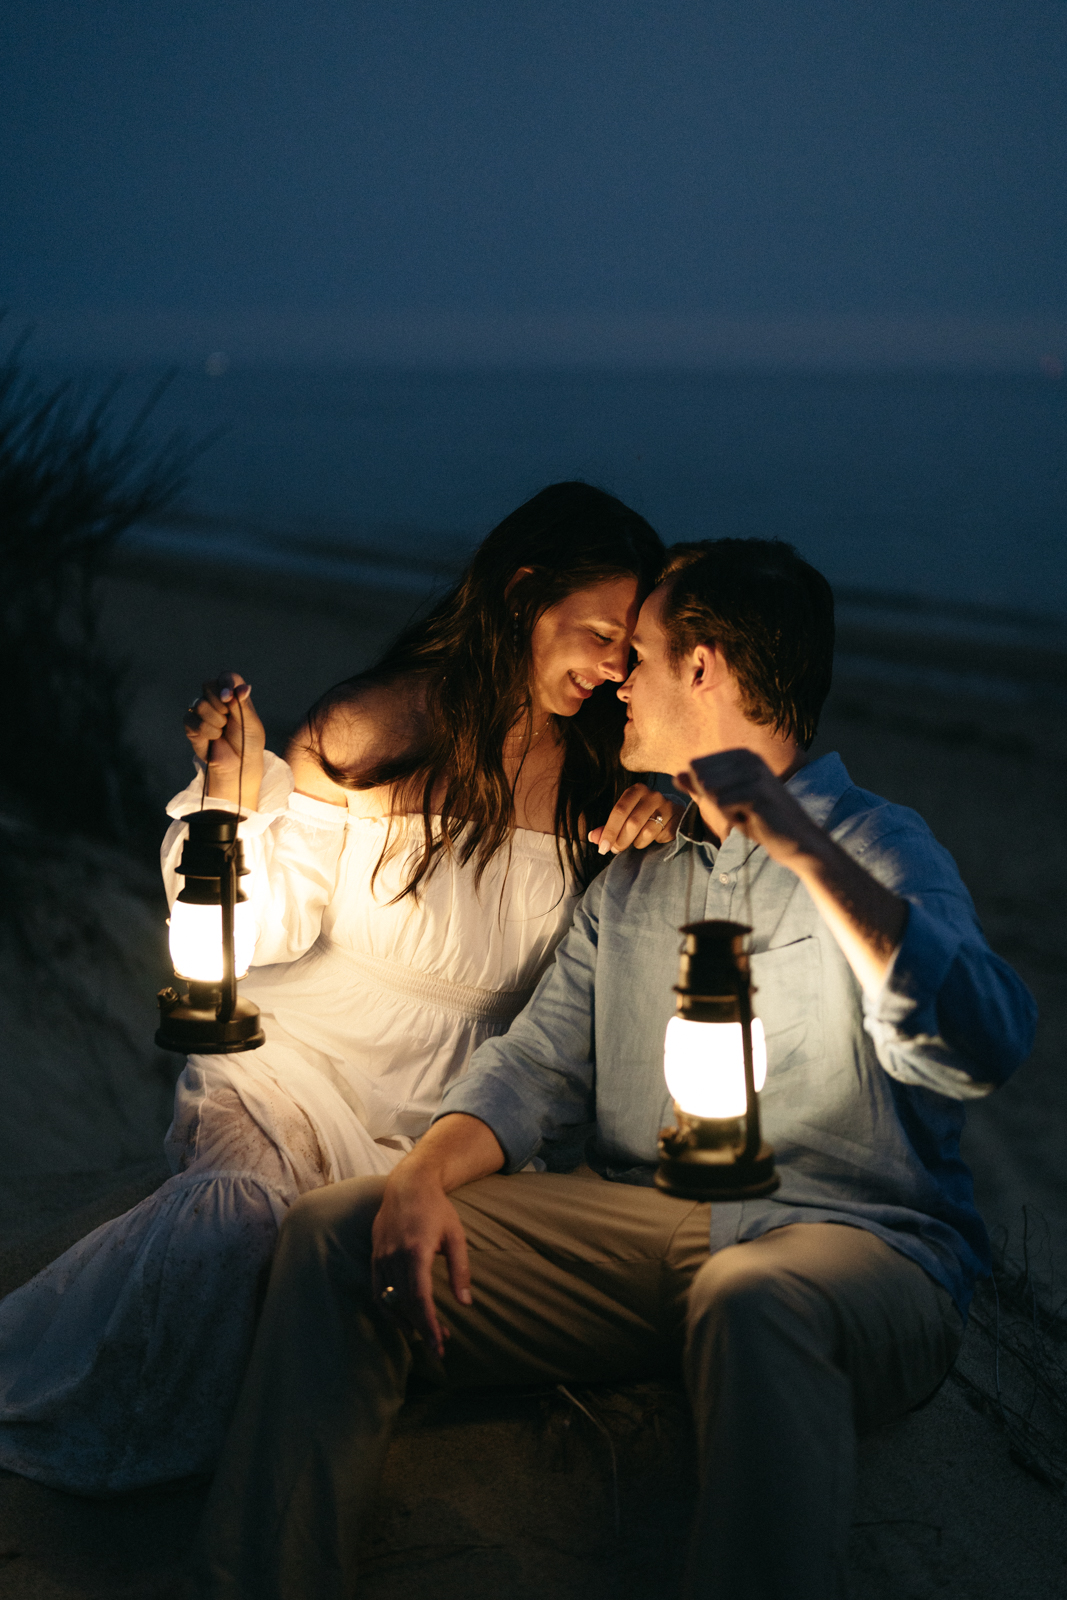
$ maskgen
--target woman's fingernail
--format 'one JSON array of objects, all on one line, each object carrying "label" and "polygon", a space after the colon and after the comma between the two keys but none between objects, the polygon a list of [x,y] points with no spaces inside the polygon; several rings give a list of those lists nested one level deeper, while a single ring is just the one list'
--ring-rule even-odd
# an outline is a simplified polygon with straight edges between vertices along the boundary
[{"label": "woman's fingernail", "polygon": [[462,1304],[467,1305],[472,1305],[472,1296],[469,1289],[462,1289],[459,1294],[459,1299]]},{"label": "woman's fingernail", "polygon": [[233,692],[231,689],[225,688],[220,691],[220,697],[223,702],[227,702],[233,698]]}]

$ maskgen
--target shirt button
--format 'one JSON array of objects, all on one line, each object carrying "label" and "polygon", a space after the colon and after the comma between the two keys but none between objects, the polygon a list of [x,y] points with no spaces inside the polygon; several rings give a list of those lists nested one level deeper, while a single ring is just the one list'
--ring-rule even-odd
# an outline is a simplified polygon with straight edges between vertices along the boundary
[{"label": "shirt button", "polygon": [[724,872],[720,874],[720,882],[724,885],[729,885],[731,882],[730,874]]}]

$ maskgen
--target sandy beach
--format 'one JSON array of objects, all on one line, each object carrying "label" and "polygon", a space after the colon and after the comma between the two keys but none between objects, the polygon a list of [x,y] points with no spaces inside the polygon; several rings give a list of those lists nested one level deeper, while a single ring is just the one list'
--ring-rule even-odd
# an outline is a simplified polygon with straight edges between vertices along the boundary
[{"label": "sandy beach", "polygon": [[[1034,1056],[1004,1091],[970,1108],[966,1147],[986,1220],[1020,1258],[1024,1226],[1046,1305],[1059,1300],[1056,1273],[1067,1271],[1067,1076],[1063,1069],[1067,998],[1067,849],[1062,802],[1067,736],[1056,696],[1037,679],[1014,694],[961,675],[918,686],[883,670],[891,652],[853,628],[816,749],[838,751],[859,784],[918,810],[958,861],[993,947],[1017,968],[1038,998],[1042,1017]],[[410,1405],[389,1462],[379,1540],[368,1554],[366,1594],[378,1600],[434,1592],[443,1597],[664,1594],[691,1488],[686,1427],[676,1391],[648,1387],[597,1398],[617,1459],[622,1535],[613,1533],[612,1470],[603,1436],[559,1395]],[[150,870],[97,851],[70,891],[113,931],[108,946],[74,940],[70,1003],[43,1006],[6,993],[0,1079],[7,1115],[0,1137],[0,1291],[11,1290],[88,1229],[133,1204],[166,1176],[160,1149],[176,1062],[153,1048],[154,992],[167,973],[159,895]],[[958,1373],[927,1409],[864,1445],[853,1548],[855,1592],[866,1597],[1047,1600],[1067,1580],[1067,1500],[1017,1462],[1000,1421],[974,1399],[994,1368],[994,1348],[975,1322]],[[276,750],[321,689],[365,665],[412,610],[413,595],[140,564],[108,580],[104,632],[111,649],[129,663],[130,723],[162,806],[190,771],[180,715],[205,677],[234,666],[248,678]],[[178,1596],[201,1486],[189,1485],[98,1507],[0,1476],[0,1600]],[[1026,1369],[1003,1357],[1004,1380],[1025,1410]],[[76,996],[93,991],[102,998],[91,1016]]]},{"label": "sandy beach", "polygon": [[[857,784],[917,810],[956,859],[993,947],[1019,970],[1038,1000],[1041,1016],[1035,1054],[1007,1088],[969,1113],[968,1148],[989,1225],[1018,1228],[1024,1202],[1043,1211],[1067,1272],[1067,1073],[1063,1068],[1067,1017],[1067,845],[1062,796],[1067,764],[1067,721],[1059,704],[1047,711],[1043,684],[1020,682],[1016,698],[993,695],[963,673],[950,694],[944,686],[896,686],[879,671],[880,658],[857,653],[865,635],[854,622],[847,632],[848,656],[839,665],[814,752],[838,750]],[[118,579],[108,589],[107,632],[116,652],[130,659],[133,727],[162,799],[185,784],[190,766],[180,716],[204,677],[233,665],[250,681],[273,748],[279,749],[321,689],[367,664],[414,610],[414,597],[384,590],[340,591],[319,585],[211,573],[202,582],[181,569]],[[974,652],[964,644],[962,666],[974,666]],[[885,642],[871,629],[874,645],[885,652]],[[913,643],[913,655],[922,657],[922,637]],[[947,665],[943,643],[934,658]]]}]

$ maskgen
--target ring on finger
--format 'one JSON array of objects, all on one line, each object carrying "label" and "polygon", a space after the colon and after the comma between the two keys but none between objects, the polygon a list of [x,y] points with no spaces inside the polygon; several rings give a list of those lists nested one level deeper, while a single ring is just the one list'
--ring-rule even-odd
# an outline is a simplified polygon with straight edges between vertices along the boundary
[{"label": "ring on finger", "polygon": [[653,815],[651,819],[654,822],[661,828],[664,824],[665,820],[661,812],[657,811]]}]

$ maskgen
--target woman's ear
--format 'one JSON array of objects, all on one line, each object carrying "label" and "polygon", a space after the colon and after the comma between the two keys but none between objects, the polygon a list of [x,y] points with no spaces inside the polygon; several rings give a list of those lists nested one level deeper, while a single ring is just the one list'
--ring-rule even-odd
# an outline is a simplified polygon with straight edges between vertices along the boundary
[{"label": "woman's ear", "polygon": [[523,579],[533,575],[534,568],[529,566],[524,566],[517,569],[505,587],[505,599],[508,599],[516,585]]}]

